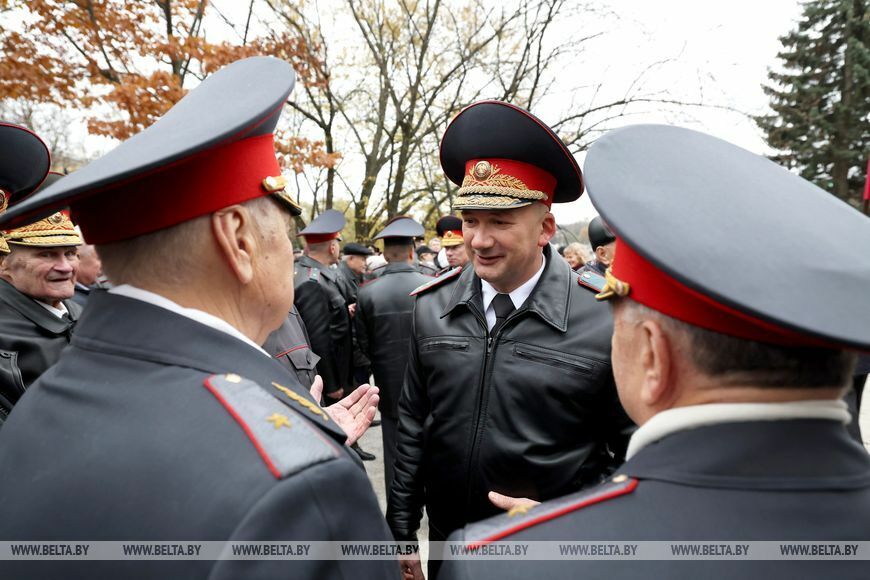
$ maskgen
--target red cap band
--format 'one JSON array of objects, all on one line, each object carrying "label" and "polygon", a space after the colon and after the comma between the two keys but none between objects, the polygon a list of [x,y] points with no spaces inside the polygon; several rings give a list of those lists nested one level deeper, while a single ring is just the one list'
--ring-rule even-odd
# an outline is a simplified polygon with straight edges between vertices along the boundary
[{"label": "red cap band", "polygon": [[306,244],[314,244],[323,243],[340,237],[340,232],[333,232],[335,233],[317,234],[300,234],[305,238]]},{"label": "red cap band", "polygon": [[[550,207],[552,203],[557,181],[555,177],[546,171],[532,164],[509,159],[497,158],[479,158],[466,161],[466,176],[461,187],[473,185],[511,188],[520,191],[527,190],[543,192],[548,198],[531,201],[538,201]],[[476,165],[481,162],[488,162],[490,168],[489,172],[480,173]]]},{"label": "red cap band", "polygon": [[628,297],[665,315],[699,327],[740,338],[759,342],[798,347],[805,346],[830,348],[838,346],[830,342],[808,336],[746,314],[717,302],[711,298],[682,284],[644,259],[622,240],[617,237],[611,272],[614,277],[630,286]]},{"label": "red cap band", "polygon": [[272,134],[268,134],[245,139],[203,151],[156,170],[112,185],[97,194],[73,203],[73,221],[79,225],[86,240],[92,244],[110,243],[157,231],[230,206],[267,195],[262,183],[266,177],[282,175],[275,153]]}]

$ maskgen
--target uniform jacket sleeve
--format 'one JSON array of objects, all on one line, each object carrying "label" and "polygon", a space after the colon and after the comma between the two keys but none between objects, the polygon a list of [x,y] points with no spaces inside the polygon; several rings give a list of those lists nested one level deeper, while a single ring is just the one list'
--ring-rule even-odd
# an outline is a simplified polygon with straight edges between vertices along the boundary
[{"label": "uniform jacket sleeve", "polygon": [[[416,539],[416,532],[420,524],[424,502],[424,494],[422,477],[420,472],[424,453],[424,423],[430,411],[430,406],[424,378],[420,376],[419,354],[416,339],[412,338],[403,389],[399,402],[399,416],[397,440],[397,453],[395,467],[395,477],[388,502],[387,521],[397,541],[411,541]],[[411,335],[416,338],[416,329]],[[416,325],[416,311],[413,325]]]},{"label": "uniform jacket sleeve", "polygon": [[356,313],[354,319],[356,345],[359,349],[360,353],[367,363],[372,358],[370,348],[369,332],[367,324],[368,316],[366,312],[365,303],[364,299],[357,302]]},{"label": "uniform jacket sleeve", "polygon": [[[389,533],[365,472],[351,462],[334,460],[308,468],[282,481],[254,504],[228,541],[271,542],[296,545],[308,542],[350,541],[381,542],[390,540]],[[225,560],[217,562],[209,577],[213,580],[234,580],[238,578],[322,578],[352,580],[363,578],[399,579],[400,573],[398,562],[393,560],[371,560],[367,561],[302,559],[301,560]]]},{"label": "uniform jacket sleeve", "polygon": [[309,335],[311,350],[321,358],[317,365],[317,370],[324,383],[323,393],[333,392],[343,387],[337,366],[337,361],[334,351],[334,343],[330,328],[330,315],[328,297],[322,287],[315,281],[308,281],[296,287],[294,303],[304,323]]}]

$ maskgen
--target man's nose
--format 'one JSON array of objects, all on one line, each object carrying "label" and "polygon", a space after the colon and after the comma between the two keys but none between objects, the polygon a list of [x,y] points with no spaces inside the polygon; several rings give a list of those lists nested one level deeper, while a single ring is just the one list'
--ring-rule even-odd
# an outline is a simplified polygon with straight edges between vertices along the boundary
[{"label": "man's nose", "polygon": [[493,239],[486,227],[478,227],[473,230],[471,242],[472,248],[476,250],[485,249],[493,246]]},{"label": "man's nose", "polygon": [[59,272],[68,273],[73,272],[76,268],[78,264],[78,257],[71,257],[63,256],[56,261],[54,265],[54,270]]}]

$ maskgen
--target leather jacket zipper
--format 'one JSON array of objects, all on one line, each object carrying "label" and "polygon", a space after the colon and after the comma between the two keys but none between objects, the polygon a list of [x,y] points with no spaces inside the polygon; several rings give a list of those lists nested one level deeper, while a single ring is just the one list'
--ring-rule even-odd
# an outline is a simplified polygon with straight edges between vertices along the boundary
[{"label": "leather jacket zipper", "polygon": [[470,309],[486,331],[487,336],[483,364],[483,370],[479,387],[478,399],[476,412],[474,417],[471,446],[469,450],[468,471],[466,487],[467,491],[467,508],[471,508],[471,503],[473,490],[472,485],[472,478],[475,471],[473,464],[476,450],[478,446],[482,417],[484,413],[484,405],[487,385],[491,369],[490,361],[494,348],[495,341],[515,317],[518,311],[511,314],[500,327],[495,335],[491,335],[484,316],[481,316],[477,309],[472,307]]}]

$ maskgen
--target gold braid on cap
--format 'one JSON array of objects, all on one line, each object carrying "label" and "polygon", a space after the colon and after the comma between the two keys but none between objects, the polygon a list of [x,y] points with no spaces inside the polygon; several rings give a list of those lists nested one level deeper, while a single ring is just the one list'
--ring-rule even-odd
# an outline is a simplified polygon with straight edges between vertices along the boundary
[{"label": "gold braid on cap", "polygon": [[625,297],[629,295],[630,291],[630,286],[629,284],[618,279],[612,274],[612,268],[608,267],[605,272],[605,276],[606,284],[600,293],[596,294],[595,298],[600,301],[609,299],[615,296]]},{"label": "gold braid on cap", "polygon": [[[8,196],[4,190],[0,189],[0,215],[4,212],[8,206]],[[10,249],[6,241],[5,237],[4,232],[0,231],[0,254],[6,254],[10,253]]]},{"label": "gold braid on cap", "polygon": [[[501,174],[499,166],[484,160],[477,163],[474,166],[464,178],[458,193],[461,197],[473,197],[475,204],[498,206],[508,206],[519,200],[543,201],[548,199],[548,195],[538,190],[530,190],[523,181],[513,176]],[[467,204],[465,199],[462,204]],[[473,203],[469,199],[467,203]]]}]

